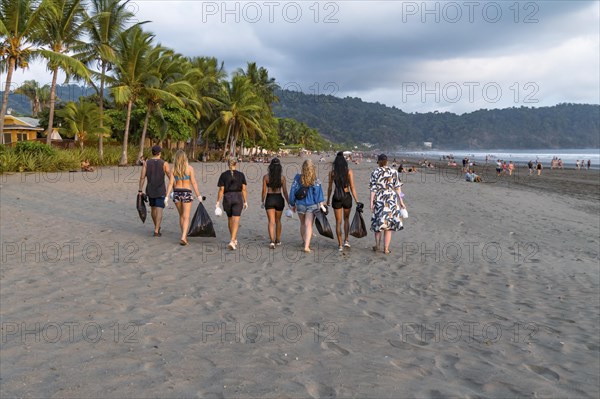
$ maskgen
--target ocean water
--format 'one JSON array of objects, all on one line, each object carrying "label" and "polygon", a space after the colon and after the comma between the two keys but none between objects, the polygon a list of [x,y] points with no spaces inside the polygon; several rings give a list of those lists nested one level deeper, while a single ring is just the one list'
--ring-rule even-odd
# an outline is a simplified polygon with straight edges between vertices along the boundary
[{"label": "ocean water", "polygon": [[449,150],[406,151],[393,153],[396,158],[403,156],[417,157],[426,159],[430,161],[438,161],[444,156],[453,155],[457,163],[461,164],[462,159],[466,157],[478,163],[485,163],[486,156],[489,158],[488,162],[491,163],[499,159],[507,162],[510,161],[520,165],[527,164],[531,159],[534,163],[537,160],[541,161],[544,167],[550,167],[551,160],[555,157],[562,159],[564,167],[574,168],[577,160],[584,160],[585,164],[590,160],[592,169],[600,169],[600,149],[587,149],[566,149],[520,150]]}]

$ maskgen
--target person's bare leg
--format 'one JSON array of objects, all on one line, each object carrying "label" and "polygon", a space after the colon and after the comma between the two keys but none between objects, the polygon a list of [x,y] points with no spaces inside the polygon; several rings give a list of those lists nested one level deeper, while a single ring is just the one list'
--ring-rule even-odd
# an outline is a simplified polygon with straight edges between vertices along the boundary
[{"label": "person's bare leg", "polygon": [[373,248],[374,251],[378,251],[380,247],[381,236],[381,232],[375,232],[375,245]]},{"label": "person's bare leg", "polygon": [[336,224],[336,233],[338,241],[338,244],[341,248],[342,244],[342,233],[341,229],[342,221],[342,214],[343,210],[344,209],[340,208],[338,209],[334,209],[334,212]]},{"label": "person's bare leg", "polygon": [[181,240],[187,242],[187,233],[189,228],[191,208],[192,208],[192,203],[190,202],[188,203],[182,203],[182,211],[180,217],[180,223],[182,232],[182,236]]},{"label": "person's bare leg", "polygon": [[283,213],[283,211],[275,211],[275,242],[279,243],[280,241],[282,228],[281,221],[281,217]]},{"label": "person's bare leg", "polygon": [[161,221],[162,223],[163,208],[157,207],[151,207],[151,216],[155,227],[154,231],[155,233],[159,233],[160,229]]},{"label": "person's bare leg", "polygon": [[312,228],[313,220],[313,213],[308,211],[305,215],[304,225],[305,227],[305,238],[304,249],[306,252],[310,251],[310,244],[312,236],[313,226]]},{"label": "person's bare leg", "polygon": [[276,226],[275,215],[275,209],[268,209],[266,211],[268,219],[268,231],[271,244],[275,242],[275,230]]},{"label": "person's bare leg", "polygon": [[351,209],[344,209],[343,211],[344,225],[344,237],[345,242],[348,242],[350,223],[350,215]]},{"label": "person's bare leg", "polygon": [[392,235],[392,230],[385,230],[384,233],[384,253],[386,253],[386,254],[390,252],[389,247],[391,241]]},{"label": "person's bare leg", "polygon": [[231,241],[236,242],[239,225],[240,216],[232,216],[228,221],[228,225],[231,236]]},{"label": "person's bare leg", "polygon": [[306,241],[305,236],[306,235],[305,228],[305,220],[306,214],[304,214],[298,213],[300,224],[300,230],[301,236],[303,243],[304,248],[306,246],[305,241]]}]

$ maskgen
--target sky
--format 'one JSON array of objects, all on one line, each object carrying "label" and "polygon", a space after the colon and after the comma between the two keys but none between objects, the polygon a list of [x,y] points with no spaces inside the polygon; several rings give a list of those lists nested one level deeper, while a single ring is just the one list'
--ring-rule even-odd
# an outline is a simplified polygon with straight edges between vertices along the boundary
[{"label": "sky", "polygon": [[[599,0],[499,1],[241,1],[203,1],[135,0],[129,6],[139,21],[150,21],[144,28],[156,35],[156,41],[186,56],[212,56],[223,62],[227,71],[232,72],[250,62],[266,68],[282,88],[313,94],[358,97],[364,101],[377,102],[409,112],[451,112],[460,114],[482,109],[551,106],[560,103],[600,103],[600,4]],[[15,72],[13,88],[25,79],[35,79],[42,83],[51,82],[44,65],[37,63],[26,72]]]}]

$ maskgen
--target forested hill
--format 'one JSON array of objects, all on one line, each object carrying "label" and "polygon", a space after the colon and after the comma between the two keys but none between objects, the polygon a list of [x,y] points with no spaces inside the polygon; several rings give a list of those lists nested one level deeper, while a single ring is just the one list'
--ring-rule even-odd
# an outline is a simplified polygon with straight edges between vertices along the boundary
[{"label": "forested hill", "polygon": [[399,109],[376,103],[363,102],[360,98],[340,98],[324,95],[312,95],[282,90],[277,93],[281,101],[274,107],[275,116],[293,118],[317,129],[326,138],[338,143],[371,143],[383,148],[420,148],[425,141],[432,141],[434,148],[453,149],[486,149],[499,148],[522,149],[563,148],[600,148],[600,105],[578,104],[561,104],[550,107],[529,108],[525,107],[476,111],[461,115],[446,112],[416,113],[406,113]]}]

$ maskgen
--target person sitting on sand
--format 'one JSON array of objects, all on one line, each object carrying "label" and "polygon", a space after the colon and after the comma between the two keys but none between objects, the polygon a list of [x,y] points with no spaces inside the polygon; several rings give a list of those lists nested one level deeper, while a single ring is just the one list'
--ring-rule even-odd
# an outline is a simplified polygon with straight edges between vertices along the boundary
[{"label": "person sitting on sand", "polygon": [[87,159],[81,162],[81,170],[87,172],[94,172],[95,170],[95,168],[91,166],[89,160]]}]

